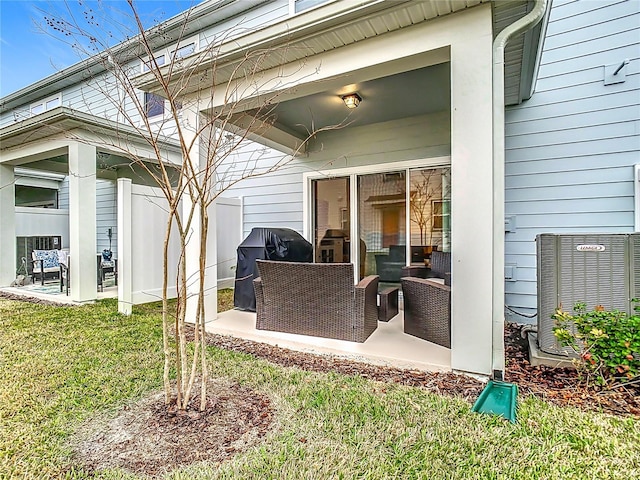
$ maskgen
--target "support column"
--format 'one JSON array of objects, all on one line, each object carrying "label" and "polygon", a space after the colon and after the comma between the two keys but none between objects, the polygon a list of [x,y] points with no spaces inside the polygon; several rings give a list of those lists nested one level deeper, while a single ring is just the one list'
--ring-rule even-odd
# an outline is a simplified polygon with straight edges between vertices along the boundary
[{"label": "support column", "polygon": [[[198,206],[196,205],[190,230],[187,235],[187,242],[185,250],[186,273],[187,279],[187,301],[186,318],[189,323],[195,321],[200,283],[199,277],[200,271],[200,249],[202,226]],[[216,207],[213,203],[208,210],[209,221],[207,239],[207,254],[205,266],[205,296],[204,300],[206,316],[205,322],[217,318],[217,260],[216,221]],[[200,139],[194,142],[188,158],[183,159],[184,162],[190,162],[196,172],[202,171],[206,159],[206,148]],[[200,120],[197,109],[184,113],[185,123],[183,127],[183,134],[187,143],[191,141],[188,135],[194,135]],[[193,204],[186,187],[182,201],[183,223],[188,217]]]},{"label": "support column", "polygon": [[133,261],[132,256],[132,179],[121,178],[117,180],[117,230],[118,234],[117,239],[118,257],[118,311],[123,314],[128,315],[132,314],[132,265]]},{"label": "support column", "polygon": [[478,9],[473,20],[467,23],[465,35],[454,38],[451,47],[451,126],[452,200],[451,218],[452,226],[452,337],[451,364],[453,369],[490,375],[491,371],[492,349],[492,269],[493,265],[492,218],[493,206],[492,119],[492,34],[490,9]]},{"label": "support column", "polygon": [[0,286],[9,286],[16,276],[16,241],[15,218],[15,184],[14,165],[0,164],[0,273]]},{"label": "support column", "polygon": [[94,301],[97,297],[97,253],[96,230],[96,147],[72,142],[69,146],[69,211],[71,294],[72,300],[79,302]]}]

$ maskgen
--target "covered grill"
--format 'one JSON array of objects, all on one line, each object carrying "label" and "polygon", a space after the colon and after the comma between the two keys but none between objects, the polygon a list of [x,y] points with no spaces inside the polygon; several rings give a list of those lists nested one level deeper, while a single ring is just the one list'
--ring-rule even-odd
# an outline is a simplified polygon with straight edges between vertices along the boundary
[{"label": "covered grill", "polygon": [[253,279],[259,276],[256,264],[256,259],[296,262],[313,262],[313,247],[296,231],[285,228],[255,227],[237,248],[237,262],[234,295],[234,306],[242,310],[255,311],[256,307],[255,294],[253,284]]}]

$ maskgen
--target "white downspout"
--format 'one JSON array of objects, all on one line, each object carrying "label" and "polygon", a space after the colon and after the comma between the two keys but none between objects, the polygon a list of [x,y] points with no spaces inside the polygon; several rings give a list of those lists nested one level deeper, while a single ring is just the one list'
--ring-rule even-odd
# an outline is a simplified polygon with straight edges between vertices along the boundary
[{"label": "white downspout", "polygon": [[549,0],[535,0],[534,8],[526,15],[504,29],[495,37],[493,44],[493,273],[493,294],[492,321],[493,327],[492,366],[493,377],[502,380],[505,367],[504,329],[504,262],[505,250],[504,246],[505,188],[505,112],[504,89],[504,52],[507,42],[513,37],[535,26],[545,15]]}]

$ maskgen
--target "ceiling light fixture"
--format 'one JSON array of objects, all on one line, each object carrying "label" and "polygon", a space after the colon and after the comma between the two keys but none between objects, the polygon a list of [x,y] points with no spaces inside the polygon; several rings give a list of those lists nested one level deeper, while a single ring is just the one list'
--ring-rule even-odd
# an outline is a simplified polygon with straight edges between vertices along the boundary
[{"label": "ceiling light fixture", "polygon": [[347,107],[351,109],[357,108],[362,99],[357,93],[353,93],[341,97]]}]

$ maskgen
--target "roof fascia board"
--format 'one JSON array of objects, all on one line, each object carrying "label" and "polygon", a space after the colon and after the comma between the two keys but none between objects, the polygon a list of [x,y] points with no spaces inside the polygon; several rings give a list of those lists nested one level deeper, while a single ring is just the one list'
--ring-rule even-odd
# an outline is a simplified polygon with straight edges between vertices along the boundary
[{"label": "roof fascia board", "polygon": [[[18,123],[12,124],[0,129],[0,144],[16,136],[27,133],[46,126],[50,126],[62,122],[70,122],[74,124],[74,129],[87,129],[87,127],[93,127],[103,131],[106,134],[117,138],[124,136],[129,141],[136,141],[146,143],[144,136],[133,127],[95,116],[65,107],[59,107],[22,121]],[[166,149],[174,153],[181,153],[180,145],[178,141],[162,135],[158,140],[162,148]]]}]

